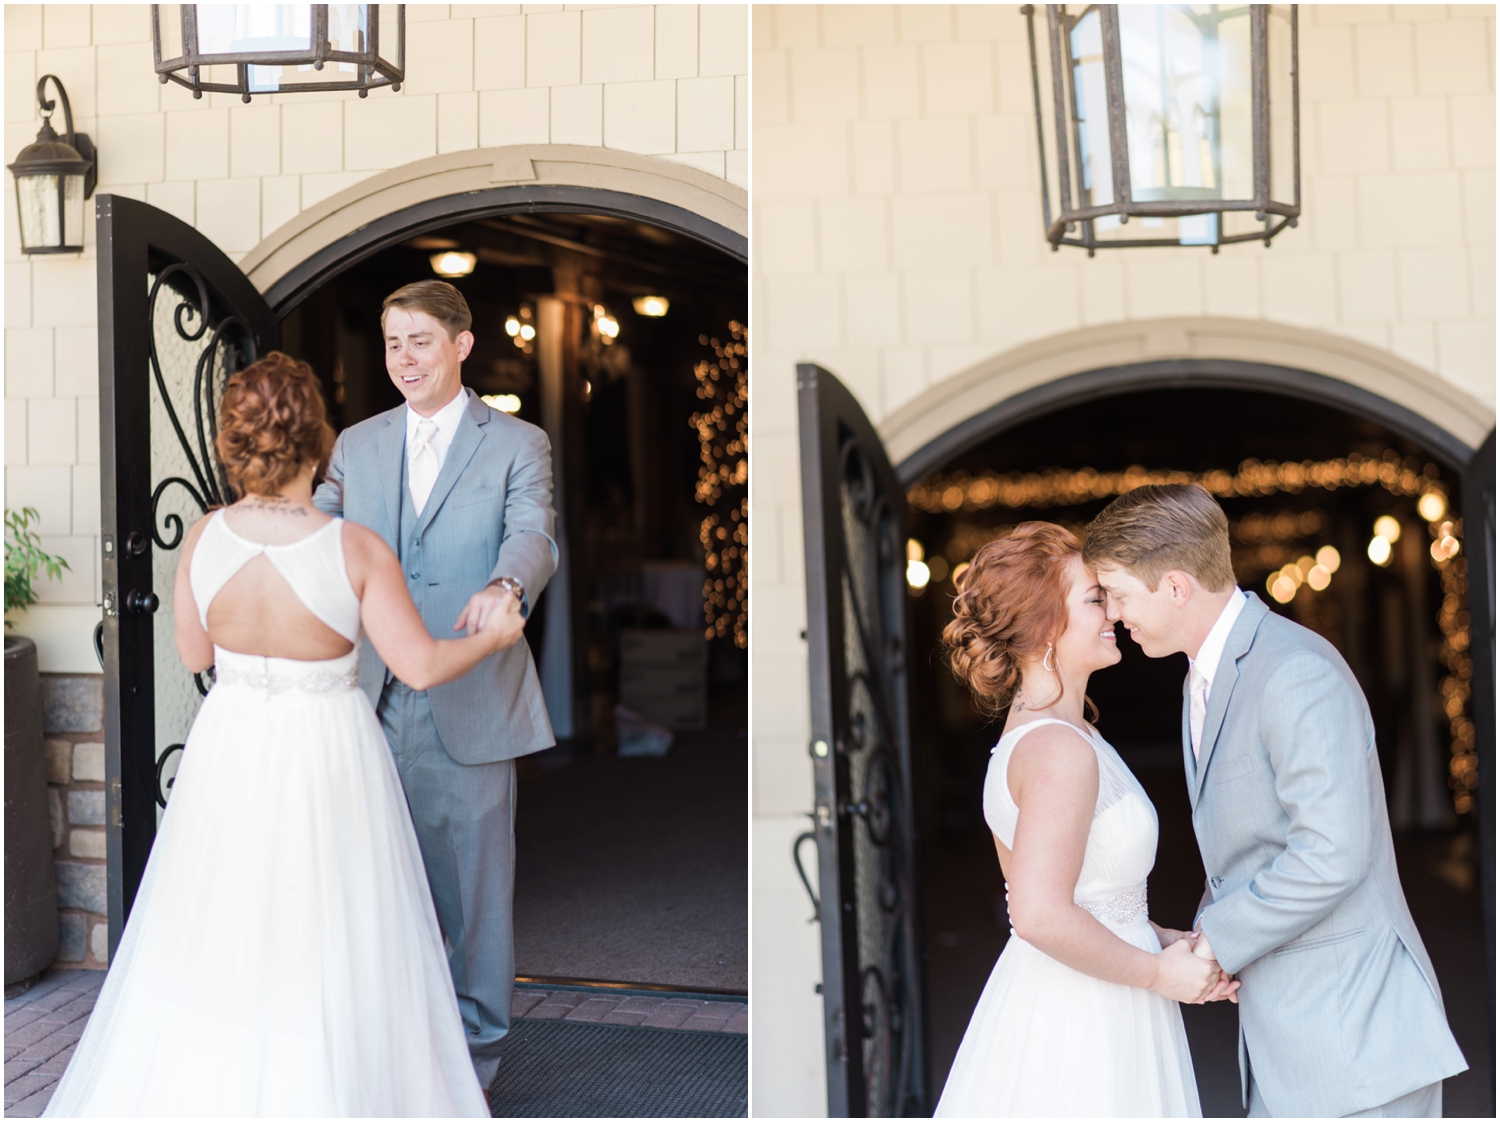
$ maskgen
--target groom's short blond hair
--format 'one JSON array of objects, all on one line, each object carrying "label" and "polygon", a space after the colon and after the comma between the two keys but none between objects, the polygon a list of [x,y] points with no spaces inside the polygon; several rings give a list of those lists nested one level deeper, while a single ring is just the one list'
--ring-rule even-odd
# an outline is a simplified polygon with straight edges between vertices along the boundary
[{"label": "groom's short blond hair", "polygon": [[410,312],[424,312],[442,324],[451,341],[472,327],[472,315],[466,300],[456,287],[446,282],[437,280],[423,280],[406,285],[386,297],[381,306],[381,323],[383,331],[387,311],[394,306]]},{"label": "groom's short blond hair", "polygon": [[1196,484],[1145,484],[1117,497],[1087,527],[1082,558],[1092,569],[1102,564],[1127,571],[1154,592],[1166,572],[1180,570],[1189,573],[1208,591],[1221,592],[1234,586],[1227,518],[1219,505],[1203,486]]}]

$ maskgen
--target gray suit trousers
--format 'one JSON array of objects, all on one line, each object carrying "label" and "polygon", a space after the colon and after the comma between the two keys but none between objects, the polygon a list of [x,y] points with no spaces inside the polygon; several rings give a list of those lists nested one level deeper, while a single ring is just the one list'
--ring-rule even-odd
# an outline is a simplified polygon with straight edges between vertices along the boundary
[{"label": "gray suit trousers", "polygon": [[454,761],[446,751],[433,721],[427,695],[392,679],[381,693],[378,715],[394,756],[411,812],[438,918],[449,947],[449,964],[473,1062],[481,1084],[488,1089],[498,1072],[500,1044],[510,1029],[514,971],[512,898],[514,877],[515,760],[464,765]]},{"label": "gray suit trousers", "polygon": [[[1382,1105],[1356,1112],[1344,1117],[1389,1118],[1439,1118],[1443,1117],[1442,1104],[1442,1081],[1425,1086]],[[1252,1072],[1249,1095],[1249,1117],[1270,1117],[1271,1113],[1261,1097]]]}]

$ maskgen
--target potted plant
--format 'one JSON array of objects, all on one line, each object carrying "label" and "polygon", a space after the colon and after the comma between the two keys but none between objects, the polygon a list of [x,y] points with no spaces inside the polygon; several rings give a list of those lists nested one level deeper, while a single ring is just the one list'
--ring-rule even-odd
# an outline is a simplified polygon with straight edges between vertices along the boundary
[{"label": "potted plant", "polygon": [[[37,650],[31,639],[5,635],[5,857],[4,880],[6,996],[27,988],[56,957],[59,928],[42,737],[43,732]],[[26,608],[38,601],[34,582],[43,571],[49,579],[60,579],[67,560],[45,553],[33,525],[40,517],[33,507],[18,512],[5,510],[5,609]]]}]

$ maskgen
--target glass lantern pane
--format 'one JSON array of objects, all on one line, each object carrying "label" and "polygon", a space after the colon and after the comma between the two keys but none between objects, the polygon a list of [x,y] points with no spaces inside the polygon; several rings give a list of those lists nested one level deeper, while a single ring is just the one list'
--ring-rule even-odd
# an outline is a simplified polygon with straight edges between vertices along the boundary
[{"label": "glass lantern pane", "polygon": [[203,55],[283,51],[310,51],[312,47],[312,10],[310,5],[251,4],[247,5],[197,5],[198,49]]},{"label": "glass lantern pane", "polygon": [[1087,10],[1072,27],[1069,37],[1069,47],[1072,63],[1072,93],[1074,102],[1076,155],[1081,183],[1075,186],[1080,207],[1107,205],[1113,201],[1113,183],[1100,11],[1097,6]]},{"label": "glass lantern pane", "polygon": [[20,231],[23,250],[60,245],[60,234],[57,179],[56,175],[29,175],[15,177]]},{"label": "glass lantern pane", "polygon": [[382,4],[378,6],[378,53],[380,60],[390,67],[396,67],[401,61],[398,57],[398,44],[399,40],[398,19],[399,6],[394,4]]},{"label": "glass lantern pane", "polygon": [[174,60],[183,57],[181,26],[182,4],[161,4],[158,9],[158,21],[160,50],[162,61]]},{"label": "glass lantern pane", "polygon": [[1253,139],[1250,116],[1250,77],[1249,8],[1212,5],[1120,5],[1119,12],[1127,130],[1133,198],[1138,201],[1253,199]]},{"label": "glass lantern pane", "polygon": [[63,177],[63,191],[62,210],[63,218],[62,233],[65,245],[82,247],[84,243],[84,206],[83,175],[69,175]]},{"label": "glass lantern pane", "polygon": [[1271,197],[1274,201],[1289,204],[1294,202],[1293,123],[1292,43],[1291,10],[1289,5],[1271,5],[1268,14],[1270,141],[1270,179]]},{"label": "glass lantern pane", "polygon": [[[328,34],[329,46],[332,51],[352,53],[362,53],[367,50],[369,35],[369,6],[356,4],[329,4],[328,9]],[[336,65],[339,72],[354,73],[358,71],[358,63],[342,62]]]}]

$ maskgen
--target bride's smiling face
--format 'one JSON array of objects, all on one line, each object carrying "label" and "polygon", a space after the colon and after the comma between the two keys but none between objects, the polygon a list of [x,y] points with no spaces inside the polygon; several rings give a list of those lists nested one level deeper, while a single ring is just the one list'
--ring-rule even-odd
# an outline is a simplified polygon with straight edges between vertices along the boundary
[{"label": "bride's smiling face", "polygon": [[1089,673],[1115,664],[1122,658],[1116,641],[1115,626],[1107,617],[1104,593],[1099,587],[1095,573],[1084,565],[1081,558],[1075,557],[1069,564],[1068,618],[1065,630],[1056,643],[1055,664],[1068,670]]}]

